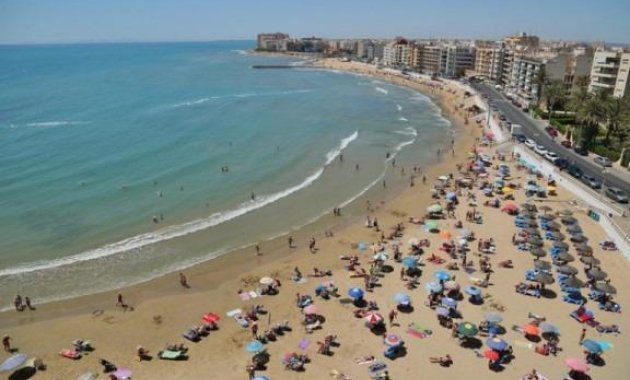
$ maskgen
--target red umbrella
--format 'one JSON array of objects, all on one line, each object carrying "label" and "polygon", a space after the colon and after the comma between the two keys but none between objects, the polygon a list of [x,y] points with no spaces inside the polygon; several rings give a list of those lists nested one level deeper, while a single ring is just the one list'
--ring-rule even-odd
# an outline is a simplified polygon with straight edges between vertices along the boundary
[{"label": "red umbrella", "polygon": [[484,353],[484,357],[485,357],[492,361],[497,361],[499,358],[499,353],[493,350],[486,350]]},{"label": "red umbrella", "polygon": [[395,334],[389,334],[385,337],[384,342],[385,344],[389,346],[396,346],[401,344],[402,342],[402,340],[400,336]]},{"label": "red umbrella", "polygon": [[219,321],[221,319],[219,315],[218,315],[214,313],[210,312],[202,316],[202,320],[209,323],[215,323]]},{"label": "red umbrella", "polygon": [[590,367],[585,363],[582,360],[574,358],[569,358],[565,359],[565,364],[570,368],[575,371],[580,372],[586,372],[590,370]]},{"label": "red umbrella", "polygon": [[538,336],[539,334],[539,328],[536,326],[529,324],[527,324],[523,326],[522,327],[523,332],[527,335]]},{"label": "red umbrella", "polygon": [[375,325],[383,321],[383,317],[381,314],[373,312],[369,312],[365,315],[364,319],[370,323],[370,324]]}]

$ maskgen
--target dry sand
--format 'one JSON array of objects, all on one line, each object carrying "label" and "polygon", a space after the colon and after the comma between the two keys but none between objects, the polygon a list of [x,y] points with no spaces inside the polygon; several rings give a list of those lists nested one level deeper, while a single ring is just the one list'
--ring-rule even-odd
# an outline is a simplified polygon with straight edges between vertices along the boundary
[{"label": "dry sand", "polygon": [[[267,346],[272,357],[267,370],[258,373],[269,375],[271,379],[327,379],[331,370],[337,370],[357,379],[369,379],[367,365],[356,365],[353,358],[371,354],[382,360],[385,347],[381,337],[371,334],[359,319],[352,317],[353,305],[339,303],[337,299],[315,301],[326,320],[321,330],[308,335],[301,327],[302,315],[294,303],[296,293],[314,295],[314,288],[323,280],[310,277],[305,284],[295,284],[288,278],[296,265],[306,274],[314,267],[331,268],[343,299],[349,287],[363,285],[363,280],[350,277],[343,267],[347,262],[337,259],[342,254],[357,254],[365,268],[372,251],[361,252],[352,248],[354,242],[377,242],[379,233],[365,227],[361,219],[349,225],[336,228],[333,238],[320,238],[324,223],[317,224],[309,230],[295,233],[298,248],[288,251],[284,237],[263,247],[264,256],[254,258],[252,252],[239,252],[196,267],[187,272],[192,289],[181,289],[175,274],[121,291],[136,309],[126,312],[114,306],[116,293],[108,293],[45,305],[32,312],[0,314],[0,335],[9,334],[20,351],[41,357],[48,366],[48,370],[37,373],[32,379],[74,379],[87,370],[100,371],[97,358],[105,358],[116,364],[133,370],[135,379],[246,379],[245,367],[251,356],[243,348],[252,339],[250,330],[241,328],[224,313],[229,310],[261,304],[271,311],[270,321],[288,320],[294,329]],[[484,217],[484,224],[463,223],[481,239],[494,238],[498,252],[490,257],[495,270],[491,279],[493,285],[483,291],[492,297],[479,307],[462,300],[460,307],[465,320],[479,323],[493,302],[505,306],[503,325],[509,330],[503,337],[514,346],[515,360],[499,373],[488,371],[487,360],[478,358],[472,350],[460,347],[448,331],[438,325],[434,312],[424,305],[427,294],[423,286],[442,265],[426,264],[419,289],[407,291],[399,277],[400,264],[391,262],[394,271],[380,279],[382,286],[367,294],[367,299],[376,301],[385,316],[395,305],[393,294],[403,291],[411,295],[416,310],[410,314],[399,313],[397,325],[388,330],[402,336],[408,349],[407,355],[394,361],[386,360],[391,379],[431,378],[446,377],[455,379],[476,378],[518,379],[534,367],[551,379],[559,379],[567,370],[562,360],[567,357],[584,358],[578,340],[582,326],[568,316],[575,306],[562,302],[558,284],[548,286],[560,296],[554,299],[534,298],[515,294],[513,285],[524,279],[524,271],[532,267],[532,256],[515,249],[510,241],[515,230],[512,217],[493,208],[479,207]],[[376,204],[373,214],[385,230],[403,221],[406,227],[402,243],[411,238],[429,238],[432,244],[426,253],[444,255],[436,250],[442,240],[439,235],[426,233],[419,226],[407,223],[409,216],[421,216],[431,202],[428,189],[438,175],[455,171],[455,162],[463,162],[475,136],[480,136],[479,128],[469,125],[465,137],[456,141],[455,158],[445,153],[441,163],[422,170],[428,179],[426,187],[419,182],[389,202]],[[197,344],[188,343],[190,360],[179,362],[161,361],[139,362],[133,357],[136,345],[141,344],[156,354],[168,342],[181,342],[180,334],[186,326],[200,323],[200,317],[210,310],[223,316],[219,329]],[[526,324],[528,311],[541,314],[561,329],[560,355],[545,357],[534,353],[522,336],[511,330],[509,326]],[[597,244],[606,235],[582,210],[574,210],[602,265],[623,297],[630,286],[630,264],[617,252],[603,252]],[[616,346],[604,355],[606,366],[592,368],[590,373],[594,379],[624,379],[630,374],[630,362],[625,361],[630,347],[628,335],[601,336],[587,326],[587,338],[608,340]],[[329,60],[326,67],[366,73],[416,88],[440,98],[445,111],[461,119],[461,111],[454,111],[463,100],[461,91],[418,83],[376,72],[367,72],[365,67]],[[258,277],[275,275],[283,283],[279,294],[242,302],[235,291],[254,287]],[[76,362],[60,357],[56,353],[77,338],[90,339],[97,349]],[[307,353],[312,360],[301,374],[285,370],[281,362],[282,354],[293,351]],[[337,334],[341,345],[333,350],[333,357],[318,355],[316,342],[329,333]],[[420,339],[405,334],[406,325],[415,321],[433,330],[431,337]],[[604,324],[617,323],[624,331],[628,323],[623,315],[596,311],[597,320]],[[545,203],[556,210],[570,207],[571,194],[560,188],[558,196]],[[429,363],[428,357],[452,354],[454,364],[450,369]],[[308,238],[314,232],[318,238],[318,252],[312,255],[306,247]],[[470,284],[469,275],[460,270],[453,273],[463,287]],[[506,259],[513,259],[514,269],[498,268],[497,263]],[[441,228],[454,232],[453,219],[440,221]],[[465,204],[456,208],[457,219],[464,220]],[[302,338],[311,342],[304,352],[297,347]],[[473,241],[470,257],[477,267],[476,245]],[[267,329],[268,316],[259,320],[260,330]],[[524,182],[525,172],[515,172],[515,181]],[[584,278],[581,262],[575,262],[580,277]],[[524,199],[522,192],[517,192],[517,204]],[[324,222],[328,226],[335,221],[331,217]],[[9,355],[2,353],[0,361]]]}]

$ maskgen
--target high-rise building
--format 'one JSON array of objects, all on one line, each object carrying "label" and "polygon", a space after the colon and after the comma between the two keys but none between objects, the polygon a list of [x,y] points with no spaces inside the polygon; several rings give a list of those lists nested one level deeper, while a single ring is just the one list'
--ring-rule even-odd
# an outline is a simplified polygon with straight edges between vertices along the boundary
[{"label": "high-rise building", "polygon": [[439,73],[440,71],[441,46],[430,44],[426,44],[428,45],[423,45],[422,52],[421,66],[421,71],[430,75]]},{"label": "high-rise building", "polygon": [[517,91],[517,93],[526,97],[538,98],[540,95],[540,89],[537,80],[540,70],[544,69],[544,64],[542,60],[536,58],[523,56],[516,56],[513,61],[511,79],[509,83],[511,87]]},{"label": "high-rise building", "polygon": [[272,51],[281,51],[286,50],[287,45],[290,40],[290,35],[283,33],[262,33],[257,35],[257,50]]},{"label": "high-rise building", "polygon": [[599,49],[594,55],[590,78],[589,90],[594,91],[602,89],[610,90],[613,96],[618,97],[628,96],[630,93],[630,53],[624,51],[620,49],[614,50],[607,50]]},{"label": "high-rise building", "polygon": [[450,44],[442,47],[440,58],[440,73],[447,77],[459,77],[464,75],[465,71],[473,69],[475,64],[476,51],[474,46],[470,46],[453,44]]},{"label": "high-rise building", "polygon": [[410,45],[409,41],[401,37],[397,37],[395,40],[385,45],[383,52],[383,64],[389,66],[401,66],[406,67],[410,65]]},{"label": "high-rise building", "polygon": [[501,46],[488,46],[484,47],[476,47],[475,69],[474,71],[476,75],[483,76],[498,83],[502,83],[502,77],[504,65],[504,58],[506,49]]}]

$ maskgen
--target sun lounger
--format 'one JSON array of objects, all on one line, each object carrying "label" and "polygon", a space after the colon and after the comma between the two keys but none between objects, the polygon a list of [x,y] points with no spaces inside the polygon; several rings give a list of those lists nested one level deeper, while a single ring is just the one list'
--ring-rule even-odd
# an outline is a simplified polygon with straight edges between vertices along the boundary
[{"label": "sun lounger", "polygon": [[159,351],[157,356],[161,359],[166,360],[184,360],[187,358],[186,354],[180,351],[165,350],[163,351]]},{"label": "sun lounger", "polygon": [[59,353],[60,356],[74,360],[79,359],[81,356],[81,354],[74,350],[70,349],[62,349]]}]

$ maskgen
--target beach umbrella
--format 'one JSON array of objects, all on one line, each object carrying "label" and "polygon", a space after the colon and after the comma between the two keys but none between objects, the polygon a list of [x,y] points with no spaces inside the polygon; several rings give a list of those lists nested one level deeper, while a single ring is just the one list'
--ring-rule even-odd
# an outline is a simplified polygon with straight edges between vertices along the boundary
[{"label": "beach umbrella", "polygon": [[483,356],[493,362],[498,361],[500,356],[498,352],[493,350],[485,350]]},{"label": "beach umbrella", "polygon": [[269,277],[262,277],[259,281],[260,284],[265,285],[270,285],[275,283],[275,281],[273,278]]},{"label": "beach umbrella", "polygon": [[452,234],[448,231],[444,230],[440,232],[440,237],[444,240],[450,240],[452,238]]},{"label": "beach umbrella", "polygon": [[399,335],[395,334],[387,334],[384,340],[385,345],[392,347],[398,346],[403,343],[402,339]]},{"label": "beach umbrella", "polygon": [[446,290],[457,290],[461,287],[459,285],[456,281],[451,280],[444,282],[444,284],[443,285]]},{"label": "beach umbrella", "polygon": [[394,300],[399,304],[404,305],[409,305],[411,301],[409,295],[402,293],[398,293],[394,296]]},{"label": "beach umbrella", "polygon": [[435,278],[440,281],[445,281],[450,280],[451,276],[448,272],[441,270],[439,270],[434,273],[434,278]]},{"label": "beach umbrella", "polygon": [[556,231],[554,232],[552,232],[548,235],[552,238],[556,240],[564,240],[566,236],[561,233]]},{"label": "beach umbrella", "polygon": [[584,284],[581,280],[575,277],[570,277],[566,279],[563,282],[565,286],[576,288],[580,288],[585,285]]},{"label": "beach umbrella", "polygon": [[534,277],[533,281],[546,285],[553,284],[555,281],[552,275],[549,274],[544,272],[538,272]]},{"label": "beach umbrella", "polygon": [[530,249],[530,254],[538,258],[544,257],[548,254],[545,251],[539,248],[535,248],[531,250]]},{"label": "beach umbrella", "polygon": [[578,273],[578,270],[574,267],[570,265],[563,265],[559,267],[558,266],[557,271],[560,273],[570,275],[574,275]]},{"label": "beach umbrella", "polygon": [[77,380],[93,380],[97,378],[98,378],[98,374],[97,374],[93,372],[89,371],[84,373],[77,378]]},{"label": "beach umbrella", "polygon": [[374,312],[368,312],[364,317],[364,319],[368,322],[373,325],[375,325],[383,321],[383,317],[381,314]]},{"label": "beach umbrella", "polygon": [[504,340],[497,337],[491,337],[493,338],[488,338],[486,341],[486,345],[492,349],[498,351],[503,351],[509,347],[508,343]]},{"label": "beach umbrella", "polygon": [[546,205],[544,205],[539,208],[541,211],[545,212],[545,214],[548,212],[553,210],[552,208]]},{"label": "beach umbrella", "polygon": [[358,299],[363,297],[364,293],[362,289],[355,287],[348,290],[348,295],[352,298]]},{"label": "beach umbrella", "polygon": [[537,246],[539,247],[543,245],[544,244],[542,240],[538,238],[534,237],[531,237],[527,239],[527,243],[533,246]]},{"label": "beach umbrella", "polygon": [[210,312],[208,313],[207,313],[202,316],[202,320],[209,323],[216,323],[221,320],[220,316],[215,313]]},{"label": "beach umbrella", "polygon": [[[518,207],[516,204],[512,203],[507,203],[503,205],[502,210],[503,211],[511,212],[515,212],[518,211]],[[503,191],[506,192],[505,189],[506,189],[505,187]],[[507,188],[510,189],[512,188]]]},{"label": "beach umbrella", "polygon": [[540,331],[538,327],[531,324],[527,324],[522,326],[522,330],[526,335],[537,336],[540,334]]},{"label": "beach umbrella", "polygon": [[442,299],[442,305],[451,308],[456,308],[457,306],[457,302],[455,299],[448,297],[446,297]]},{"label": "beach umbrella", "polygon": [[364,251],[368,249],[369,245],[368,243],[363,242],[359,242],[357,246],[357,247],[360,251]]},{"label": "beach umbrella", "polygon": [[582,256],[580,259],[581,262],[588,265],[598,265],[600,264],[600,260],[592,256]]},{"label": "beach umbrella", "polygon": [[603,280],[607,278],[608,277],[607,273],[601,270],[600,268],[596,267],[586,272],[587,276],[588,277],[595,280]]},{"label": "beach umbrella", "polygon": [[592,340],[588,339],[584,339],[586,340],[583,340],[581,345],[589,352],[595,354],[600,354],[604,351],[603,350],[600,345],[596,342]]},{"label": "beach umbrella", "polygon": [[264,350],[264,346],[263,343],[257,340],[255,340],[250,342],[245,346],[245,350],[249,353],[258,353]]},{"label": "beach umbrella", "polygon": [[558,335],[560,332],[559,328],[554,325],[550,323],[545,321],[546,322],[541,322],[539,326],[540,330],[541,331],[546,334],[553,334]]},{"label": "beach umbrella", "polygon": [[534,265],[535,269],[548,271],[547,270],[551,269],[551,265],[549,262],[541,260],[534,260]]},{"label": "beach umbrella", "polygon": [[564,362],[570,368],[575,371],[584,373],[589,371],[590,367],[585,363],[581,360],[576,358],[566,358]]},{"label": "beach umbrella", "polygon": [[551,221],[546,223],[542,226],[546,229],[551,231],[555,231],[559,230],[560,226],[559,224],[553,221]]},{"label": "beach umbrella", "polygon": [[412,238],[408,240],[407,243],[410,246],[415,246],[419,245],[419,239],[416,238]]},{"label": "beach umbrella", "polygon": [[416,267],[417,263],[417,259],[416,258],[411,256],[408,256],[402,259],[402,265],[407,268],[411,268]]},{"label": "beach umbrella", "polygon": [[595,288],[600,291],[609,294],[615,294],[618,292],[617,291],[615,287],[609,284],[609,282],[600,282],[596,283]]},{"label": "beach umbrella", "polygon": [[389,257],[387,254],[381,251],[377,253],[373,256],[374,260],[379,261],[384,261],[388,259]]},{"label": "beach umbrella", "polygon": [[131,378],[132,374],[132,371],[129,369],[124,368],[120,368],[111,374],[113,375],[117,378],[120,379],[124,379]]},{"label": "beach umbrella", "polygon": [[503,317],[499,314],[495,312],[490,312],[485,314],[485,319],[487,322],[494,323],[500,323],[503,319]]},{"label": "beach umbrella", "polygon": [[552,247],[560,249],[566,249],[570,246],[566,243],[561,241],[555,241],[552,243]]},{"label": "beach umbrella", "polygon": [[596,342],[599,344],[598,345],[605,351],[611,350],[614,346],[611,342],[607,341],[600,340]]},{"label": "beach umbrella", "polygon": [[547,221],[552,221],[556,219],[556,216],[553,214],[544,214],[539,216],[539,219]]},{"label": "beach umbrella", "polygon": [[457,194],[454,192],[448,192],[446,195],[446,199],[452,200],[453,199],[457,198]]},{"label": "beach umbrella", "polygon": [[584,235],[580,234],[575,234],[570,237],[570,240],[573,242],[578,242],[576,243],[584,242],[588,240]]},{"label": "beach umbrella", "polygon": [[459,232],[459,236],[465,238],[469,237],[471,235],[471,231],[467,229],[461,229]]},{"label": "beach umbrella", "polygon": [[8,358],[1,364],[0,365],[0,372],[5,371],[9,371],[14,369],[22,365],[28,358],[28,356],[24,354],[17,354]]},{"label": "beach umbrella", "polygon": [[572,216],[573,214],[574,213],[570,210],[568,209],[564,209],[560,211],[559,214],[563,216]]},{"label": "beach umbrella", "polygon": [[257,376],[252,379],[254,380],[270,380],[270,378],[266,376]]},{"label": "beach umbrella", "polygon": [[573,224],[567,227],[567,231],[571,233],[581,233],[582,231],[581,227],[577,224]]},{"label": "beach umbrella", "polygon": [[430,213],[436,213],[441,212],[443,208],[442,207],[440,204],[433,204],[427,208],[427,211]]},{"label": "beach umbrella", "polygon": [[446,307],[444,307],[438,306],[440,307],[436,307],[435,311],[437,315],[442,316],[449,316],[450,312]]},{"label": "beach umbrella", "polygon": [[433,293],[437,293],[442,292],[443,288],[443,286],[436,282],[429,282],[425,284],[425,289],[430,292]]},{"label": "beach umbrella", "polygon": [[567,262],[571,262],[575,260],[575,258],[570,254],[566,252],[560,252],[555,258],[555,260],[560,261]]},{"label": "beach umbrella", "polygon": [[457,331],[462,335],[466,337],[471,337],[475,336],[478,332],[478,329],[476,325],[472,323],[468,322],[460,322],[457,328]]},{"label": "beach umbrella", "polygon": [[473,296],[479,296],[481,293],[481,289],[475,286],[468,286],[465,288],[465,292],[470,295]]},{"label": "beach umbrella", "polygon": [[317,305],[313,304],[307,305],[309,306],[304,307],[303,311],[305,315],[310,315],[317,314],[318,310],[318,309]]},{"label": "beach umbrella", "polygon": [[579,243],[574,244],[574,248],[578,251],[584,251],[591,250],[593,249],[586,244],[587,243],[581,242]]},{"label": "beach umbrella", "polygon": [[424,226],[426,230],[431,231],[438,230],[438,224],[437,222],[432,220],[429,220],[425,222]]}]

